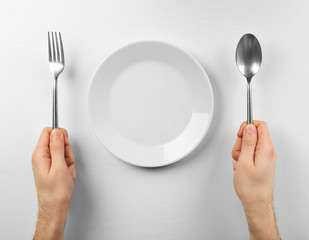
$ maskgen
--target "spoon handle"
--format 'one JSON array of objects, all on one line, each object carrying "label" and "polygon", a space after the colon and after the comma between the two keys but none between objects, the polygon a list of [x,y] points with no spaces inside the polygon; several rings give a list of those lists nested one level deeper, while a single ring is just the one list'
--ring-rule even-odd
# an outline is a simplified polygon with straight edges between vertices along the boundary
[{"label": "spoon handle", "polygon": [[252,80],[248,81],[247,90],[247,124],[252,124],[253,122],[252,104],[252,92],[251,85],[251,81]]}]

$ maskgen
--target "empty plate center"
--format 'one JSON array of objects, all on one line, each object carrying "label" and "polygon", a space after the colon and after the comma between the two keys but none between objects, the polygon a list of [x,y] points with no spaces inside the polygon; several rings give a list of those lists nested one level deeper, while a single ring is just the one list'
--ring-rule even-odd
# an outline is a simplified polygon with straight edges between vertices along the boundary
[{"label": "empty plate center", "polygon": [[114,80],[109,99],[109,105],[110,113],[116,128],[125,136],[137,142],[145,144],[163,144],[172,140],[176,137],[181,134],[188,124],[191,118],[193,110],[193,102],[191,90],[186,79],[180,71],[171,64],[160,61],[150,60],[145,60],[132,63],[121,70]]}]

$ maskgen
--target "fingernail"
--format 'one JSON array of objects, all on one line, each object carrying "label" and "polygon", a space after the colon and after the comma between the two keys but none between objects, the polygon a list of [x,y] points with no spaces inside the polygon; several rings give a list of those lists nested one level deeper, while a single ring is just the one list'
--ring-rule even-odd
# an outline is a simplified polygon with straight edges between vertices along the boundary
[{"label": "fingernail", "polygon": [[247,124],[245,131],[246,129],[246,133],[253,134],[257,133],[256,132],[256,129],[254,125],[250,124],[248,126]]},{"label": "fingernail", "polygon": [[51,133],[51,137],[55,138],[59,138],[61,136],[61,132],[57,129],[53,129]]}]

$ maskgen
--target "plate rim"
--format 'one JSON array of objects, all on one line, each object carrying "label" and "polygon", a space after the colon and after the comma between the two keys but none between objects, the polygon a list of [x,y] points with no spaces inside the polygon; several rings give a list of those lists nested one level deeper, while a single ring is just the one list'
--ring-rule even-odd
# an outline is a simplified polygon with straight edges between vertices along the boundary
[{"label": "plate rim", "polygon": [[[205,138],[212,123],[213,119],[215,104],[214,97],[213,88],[207,73],[204,68],[198,60],[190,53],[184,50],[176,45],[160,40],[141,40],[137,41],[134,41],[122,46],[114,51],[101,61],[96,68],[96,69],[92,75],[90,84],[88,88],[88,94],[87,98],[88,104],[87,103],[88,113],[88,120],[90,123],[90,127],[93,133],[99,142],[111,155],[124,162],[128,164],[140,167],[147,168],[155,168],[170,165],[174,163],[184,159],[194,151],[201,143]],[[131,47],[135,45],[144,44],[154,44],[162,44],[169,47],[173,48],[181,52],[193,61],[198,67],[206,78],[207,81],[210,87],[211,98],[212,100],[208,123],[200,137],[192,147],[189,151],[182,155],[177,158],[175,158],[171,161],[166,161],[166,162],[154,165],[154,164],[149,165],[145,164],[145,165],[123,159],[119,157],[105,146],[96,132],[93,125],[93,122],[90,111],[90,92],[93,84],[93,80],[100,70],[100,69],[109,59],[113,58],[116,54],[125,49]]]}]

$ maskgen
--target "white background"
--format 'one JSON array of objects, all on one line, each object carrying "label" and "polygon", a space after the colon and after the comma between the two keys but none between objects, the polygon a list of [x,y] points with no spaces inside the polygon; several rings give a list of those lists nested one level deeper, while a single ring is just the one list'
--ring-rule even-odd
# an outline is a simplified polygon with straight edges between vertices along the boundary
[{"label": "white background", "polygon": [[[257,36],[262,46],[263,54],[263,66],[253,80],[254,118],[267,121],[278,153],[275,188],[275,207],[279,229],[283,239],[309,239],[308,225],[309,221],[309,123],[309,82],[308,78],[309,54],[309,6],[307,1],[296,1],[198,0],[125,0],[33,1],[1,0],[0,15],[0,181],[0,239],[31,239],[35,229],[37,210],[37,201],[31,165],[31,155],[43,127],[51,125],[52,77],[48,69],[47,54],[47,31],[62,31],[67,65],[59,80],[60,125],[68,129],[77,164],[77,178],[66,228],[66,239],[158,240],[248,239],[247,226],[242,207],[233,189],[233,176],[231,152],[239,126],[246,118],[246,80],[237,70],[234,59],[237,42],[244,33],[251,32]],[[148,39],[161,40],[175,45],[190,53],[202,64],[209,76],[214,91],[215,109],[213,123],[207,136],[198,149],[181,162],[159,169],[145,169],[132,166],[114,158],[98,142],[91,130],[87,106],[88,91],[94,71],[103,60],[117,49],[129,43]]]}]

